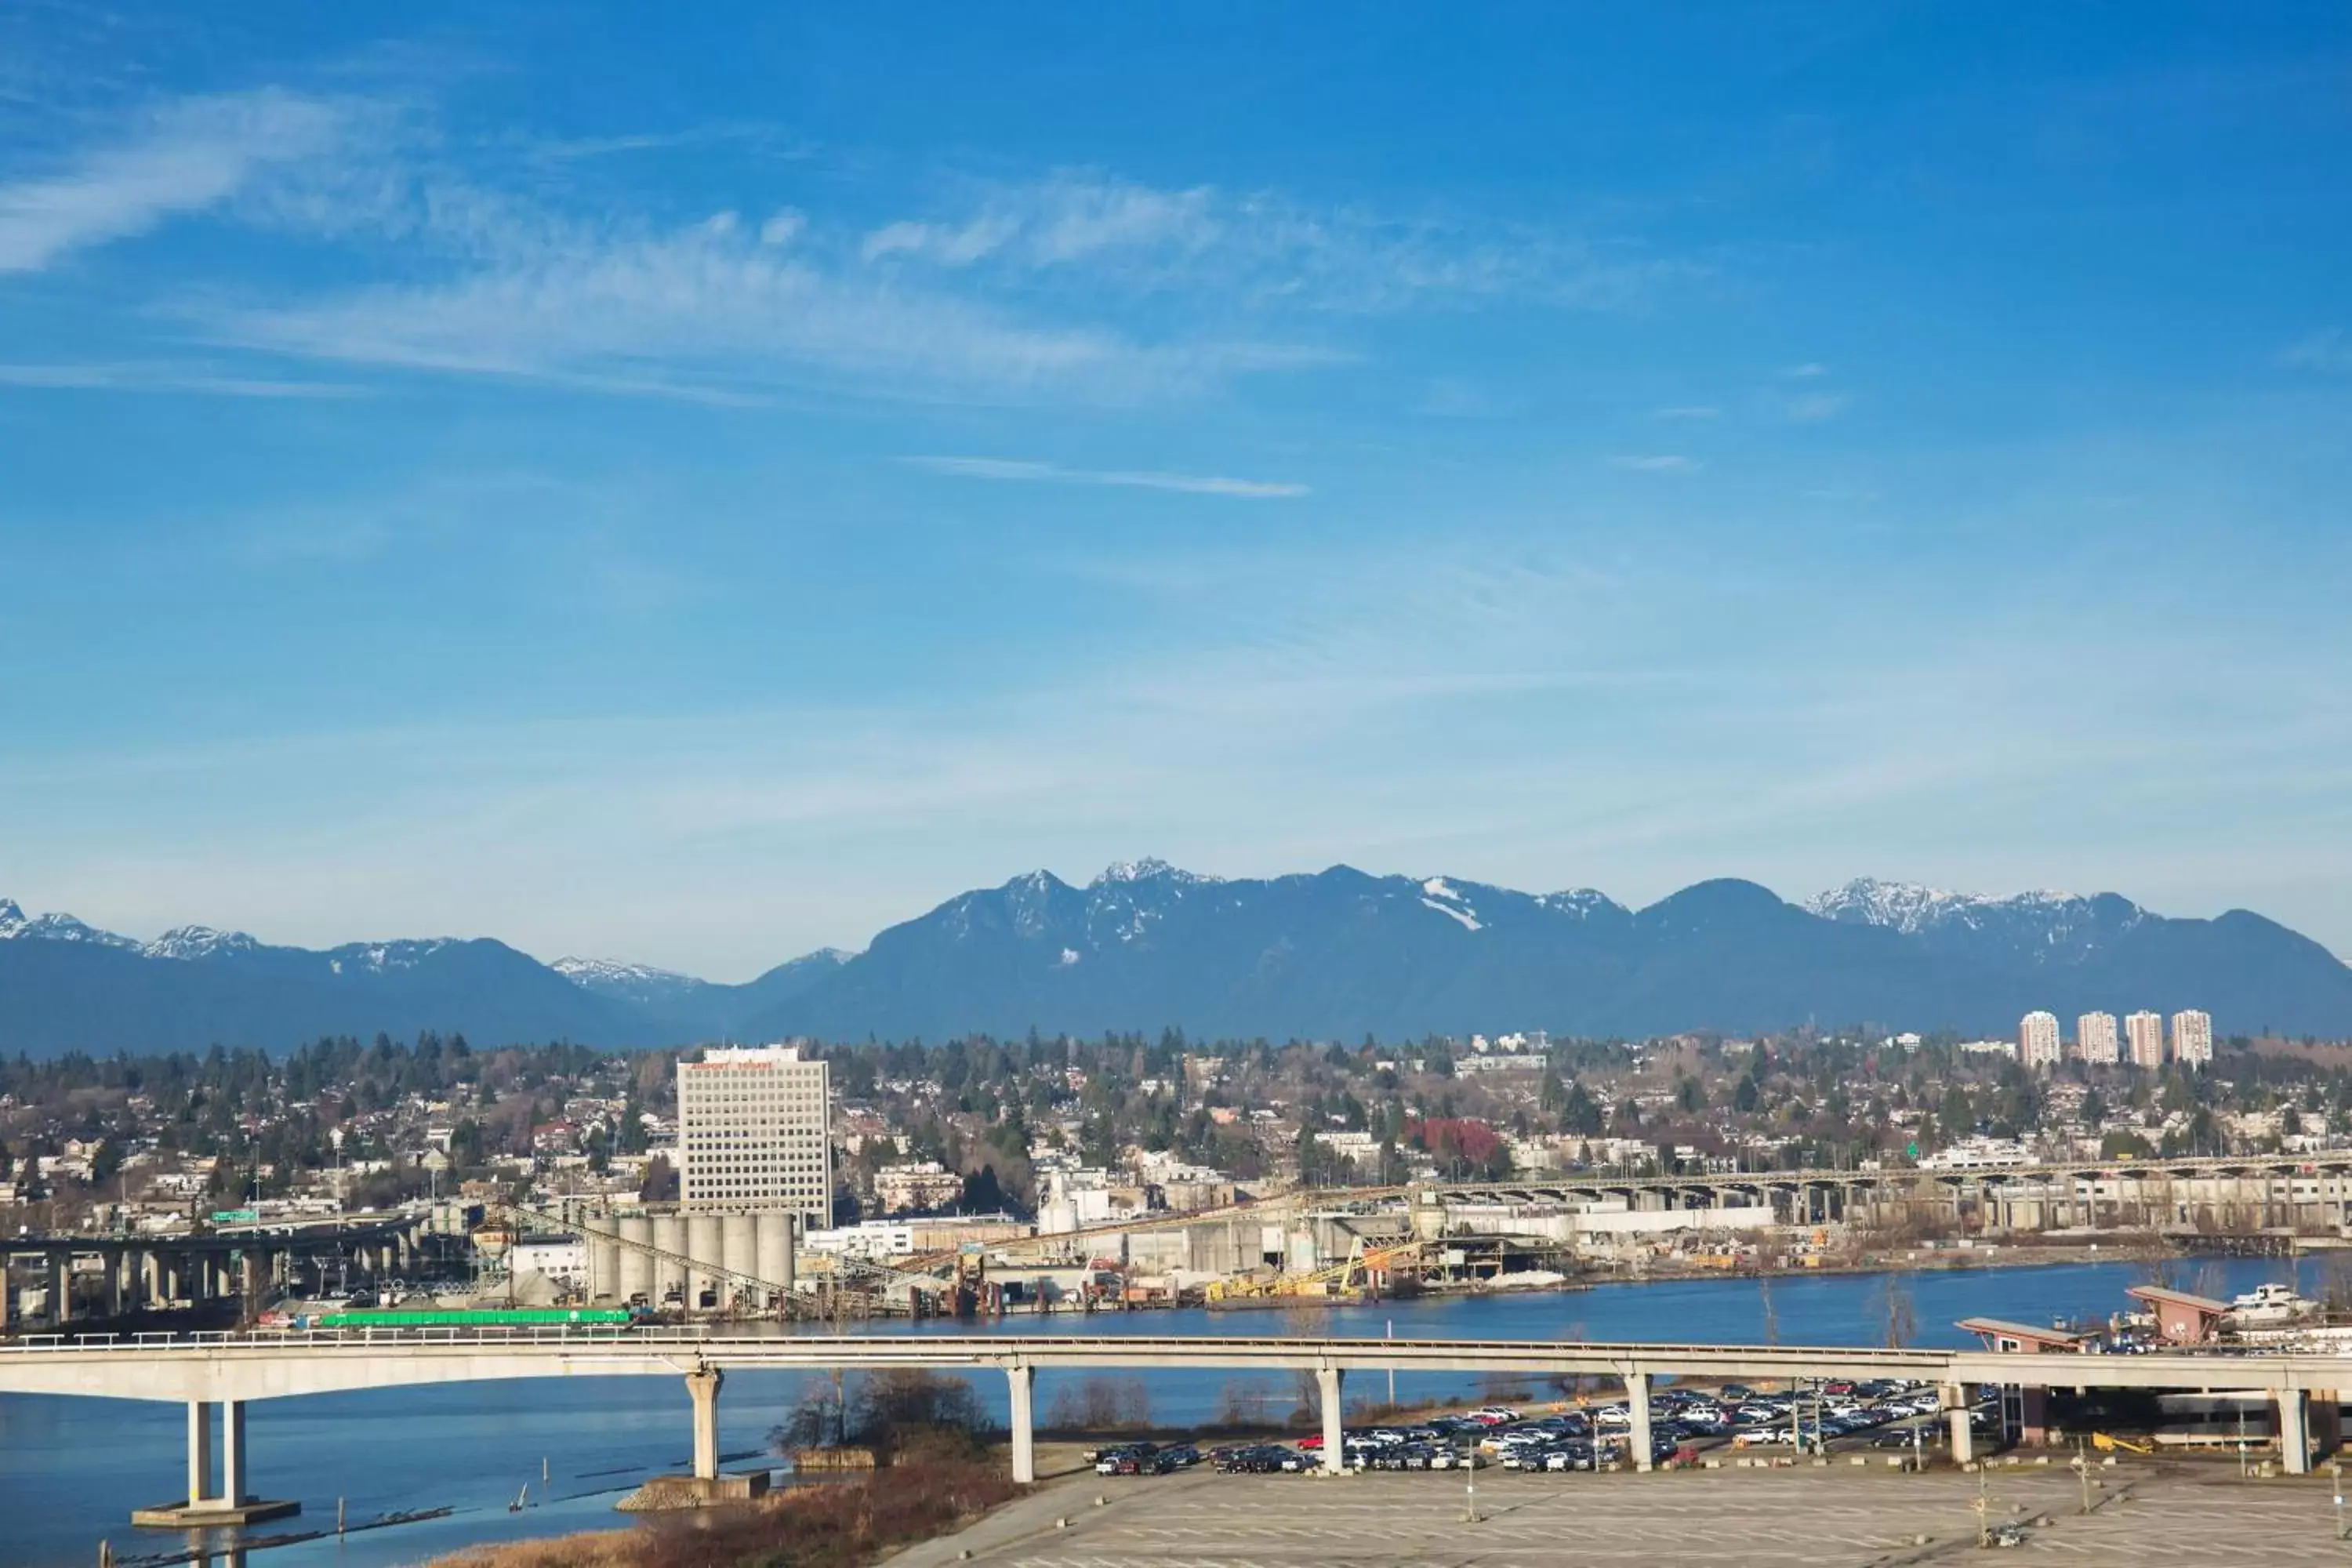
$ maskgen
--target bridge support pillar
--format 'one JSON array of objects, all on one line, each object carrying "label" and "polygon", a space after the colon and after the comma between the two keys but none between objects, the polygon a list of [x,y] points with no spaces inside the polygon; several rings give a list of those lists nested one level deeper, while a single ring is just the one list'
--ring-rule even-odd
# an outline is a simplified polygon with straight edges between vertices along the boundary
[{"label": "bridge support pillar", "polygon": [[1950,1452],[1955,1464],[1965,1466],[1974,1459],[1973,1432],[1969,1391],[1961,1385],[1946,1385],[1941,1391],[1941,1401],[1948,1414]]},{"label": "bridge support pillar", "polygon": [[1629,1417],[1628,1440],[1637,1472],[1650,1472],[1654,1468],[1650,1397],[1651,1377],[1646,1372],[1636,1369],[1626,1373],[1624,1380]]},{"label": "bridge support pillar", "polygon": [[693,1454],[693,1476],[699,1481],[714,1481],[718,1477],[718,1443],[716,1421],[716,1403],[724,1378],[717,1367],[706,1367],[686,1375],[687,1388],[693,1404],[694,1426]]},{"label": "bridge support pillar", "polygon": [[247,1482],[246,1405],[244,1400],[231,1400],[223,1404],[222,1478],[222,1499],[231,1509],[241,1506],[248,1494]]},{"label": "bridge support pillar", "polygon": [[1342,1395],[1344,1373],[1339,1367],[1318,1368],[1317,1376],[1323,1436],[1322,1468],[1326,1474],[1341,1474],[1345,1468],[1344,1431]]},{"label": "bridge support pillar", "polygon": [[1008,1366],[1012,1479],[1017,1484],[1032,1484],[1035,1479],[1033,1409],[1034,1369],[1024,1363]]},{"label": "bridge support pillar", "polygon": [[2299,1389],[2284,1389],[2275,1394],[2280,1450],[2284,1471],[2294,1475],[2308,1474],[2311,1467],[2311,1448],[2306,1393]]},{"label": "bridge support pillar", "polygon": [[180,1530],[248,1524],[299,1513],[299,1502],[253,1498],[247,1485],[245,1401],[222,1402],[220,1490],[214,1491],[214,1401],[193,1401],[188,1404],[186,1499],[133,1510],[131,1517],[134,1525]]},{"label": "bridge support pillar", "polygon": [[62,1326],[71,1320],[71,1261],[69,1253],[58,1251],[49,1254],[49,1289],[48,1304],[50,1320],[53,1326]]},{"label": "bridge support pillar", "polygon": [[192,1510],[204,1509],[211,1500],[213,1464],[213,1414],[215,1407],[213,1402],[193,1401],[188,1404],[187,1454],[187,1507]]}]

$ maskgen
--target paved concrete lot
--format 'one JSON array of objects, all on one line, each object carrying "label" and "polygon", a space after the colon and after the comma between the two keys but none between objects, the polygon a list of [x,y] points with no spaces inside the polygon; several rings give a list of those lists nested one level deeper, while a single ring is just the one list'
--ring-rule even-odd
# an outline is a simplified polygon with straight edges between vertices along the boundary
[{"label": "paved concrete lot", "polygon": [[[1480,1472],[1477,1498],[1482,1522],[1464,1524],[1464,1488],[1459,1477],[1379,1473],[1328,1480],[1195,1474],[1146,1480],[1067,1479],[952,1539],[928,1543],[897,1560],[901,1568],[967,1562],[1001,1568],[1304,1568],[1307,1565],[1639,1564],[1895,1565],[1976,1558],[1978,1479],[1955,1473],[1905,1476],[1837,1468],[1556,1477]],[[2106,1490],[2095,1513],[2082,1515],[2080,1482],[2065,1468],[1991,1471],[1990,1517],[2022,1527],[2022,1542],[2000,1557],[2089,1564],[2352,1564],[2352,1543],[2338,1542],[2327,1479],[2242,1481],[2233,1466],[2104,1470]]]}]

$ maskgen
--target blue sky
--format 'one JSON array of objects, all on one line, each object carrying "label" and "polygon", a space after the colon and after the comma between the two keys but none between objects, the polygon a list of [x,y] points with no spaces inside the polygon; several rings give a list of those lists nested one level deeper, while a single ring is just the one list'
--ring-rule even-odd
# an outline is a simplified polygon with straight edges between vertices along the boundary
[{"label": "blue sky", "polygon": [[1074,879],[1143,853],[1229,876],[1354,865],[1650,900],[1706,875],[1751,876],[1794,898],[1865,872],[1980,890],[2115,888],[2171,914],[2256,907],[2352,952],[2352,14],[2338,6],[932,7],[83,6],[37,4],[0,17],[0,894],[140,934],[199,921],[301,943],[448,931],[739,977],[1039,864]]}]

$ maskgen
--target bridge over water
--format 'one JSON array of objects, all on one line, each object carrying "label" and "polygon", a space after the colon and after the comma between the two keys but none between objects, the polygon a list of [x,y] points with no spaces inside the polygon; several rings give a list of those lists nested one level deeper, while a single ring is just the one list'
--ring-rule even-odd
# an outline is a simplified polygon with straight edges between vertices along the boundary
[{"label": "bridge over water", "polygon": [[[242,1510],[291,1508],[258,1502],[248,1494],[244,1407],[252,1401],[417,1384],[542,1377],[671,1376],[683,1379],[693,1408],[695,1478],[708,1486],[718,1481],[717,1400],[728,1370],[925,1368],[947,1372],[997,1371],[1008,1379],[1013,1470],[1016,1480],[1034,1480],[1033,1396],[1036,1371],[1160,1368],[1310,1372],[1318,1378],[1327,1469],[1342,1465],[1342,1386],[1349,1373],[1376,1371],[1601,1375],[1624,1383],[1636,1468],[1649,1469],[1652,1381],[1663,1377],[1778,1381],[1833,1377],[1899,1377],[1935,1384],[1949,1414],[1953,1457],[1970,1458],[1969,1389],[1980,1386],[2263,1392],[2274,1401],[2285,1468],[2304,1474],[2310,1463],[2308,1402],[2352,1383],[2352,1364],[2336,1356],[2192,1353],[2041,1354],[1997,1351],[1571,1342],[1161,1336],[820,1335],[637,1328],[358,1331],[131,1336],[34,1336],[0,1345],[0,1393],[184,1402],[188,1411],[188,1500],[173,1523],[240,1519]],[[223,1433],[220,1484],[212,1478],[215,1413]]]}]

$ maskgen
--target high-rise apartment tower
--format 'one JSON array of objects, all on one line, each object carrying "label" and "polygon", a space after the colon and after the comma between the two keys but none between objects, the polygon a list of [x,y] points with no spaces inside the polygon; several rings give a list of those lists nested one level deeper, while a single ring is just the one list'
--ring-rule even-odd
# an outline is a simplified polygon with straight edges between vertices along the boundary
[{"label": "high-rise apartment tower", "polygon": [[2024,1016],[2021,1022],[2019,1038],[2019,1055],[2021,1062],[2029,1068],[2053,1068],[2063,1059],[2058,1018],[2049,1011],[2034,1011]]},{"label": "high-rise apartment tower", "polygon": [[2094,1012],[2078,1016],[2075,1050],[2078,1059],[2090,1064],[2114,1065],[2118,1062],[2120,1054],[2118,1023],[2114,1013]]},{"label": "high-rise apartment tower", "polygon": [[2175,1060],[2187,1065],[2200,1066],[2210,1065],[2213,1055],[2212,1026],[2210,1015],[2200,1010],[2183,1010],[2173,1015],[2170,1021],[2172,1056]]}]

